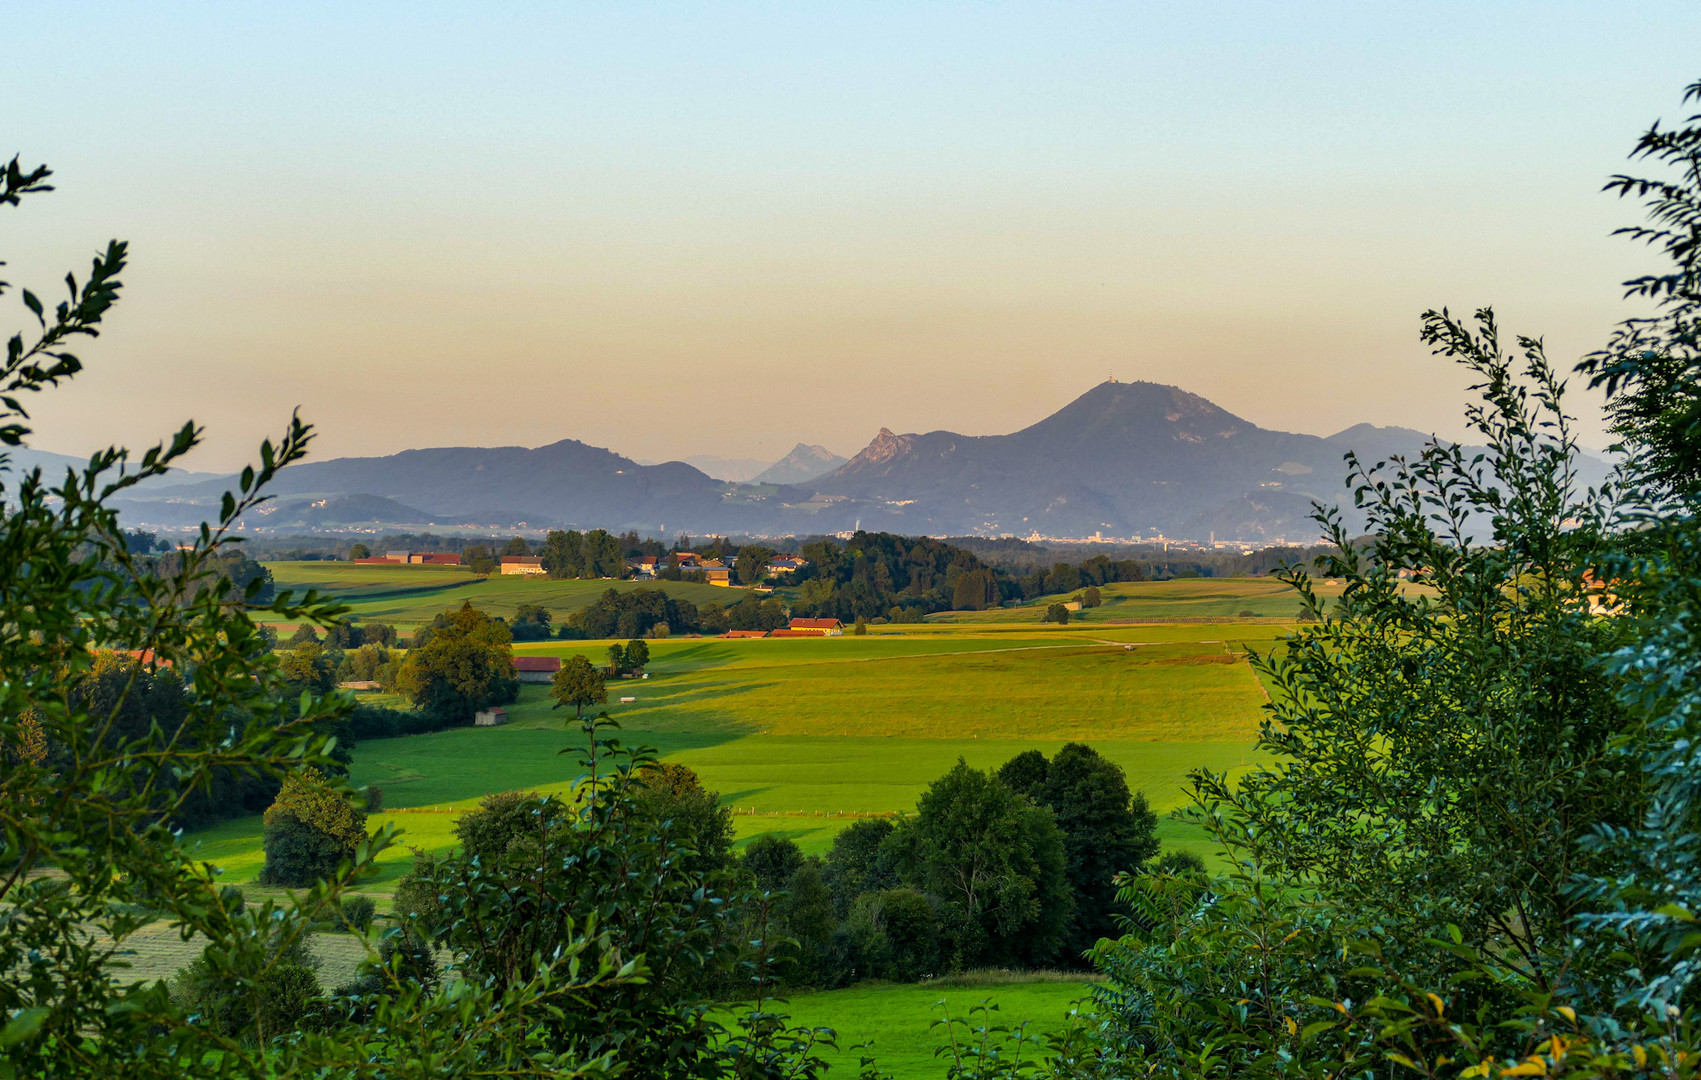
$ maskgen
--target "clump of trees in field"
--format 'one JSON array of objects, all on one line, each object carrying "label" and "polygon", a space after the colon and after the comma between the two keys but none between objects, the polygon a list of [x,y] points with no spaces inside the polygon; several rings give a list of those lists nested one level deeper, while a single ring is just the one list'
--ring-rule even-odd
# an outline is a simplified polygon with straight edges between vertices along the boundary
[{"label": "clump of trees in field", "polygon": [[787,980],[801,985],[836,986],[868,978],[912,981],[979,967],[1086,967],[1086,952],[1103,936],[1116,933],[1115,876],[1142,873],[1157,857],[1156,820],[1141,795],[1130,793],[1121,768],[1084,744],[1068,744],[1050,761],[1036,751],[1025,752],[990,774],[960,763],[926,790],[911,816],[859,819],[839,833],[826,857],[805,857],[792,840],[778,834],[761,837],[747,847],[742,865],[760,889],[785,892],[774,908],[778,926],[797,941],[798,953],[784,970]]}]

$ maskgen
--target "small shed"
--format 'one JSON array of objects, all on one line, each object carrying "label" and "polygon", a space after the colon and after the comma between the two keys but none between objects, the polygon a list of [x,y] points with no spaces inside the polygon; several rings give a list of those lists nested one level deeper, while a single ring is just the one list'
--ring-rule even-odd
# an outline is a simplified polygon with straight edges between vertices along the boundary
[{"label": "small shed", "polygon": [[507,721],[507,713],[505,709],[500,707],[494,707],[475,714],[475,726],[484,727],[491,727],[504,725]]}]

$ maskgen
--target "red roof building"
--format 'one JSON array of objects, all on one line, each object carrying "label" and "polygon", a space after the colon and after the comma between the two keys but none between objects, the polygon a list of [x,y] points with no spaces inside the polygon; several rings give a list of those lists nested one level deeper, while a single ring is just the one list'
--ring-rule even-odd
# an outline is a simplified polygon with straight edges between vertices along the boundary
[{"label": "red roof building", "polygon": [[519,681],[530,683],[546,683],[551,682],[555,673],[560,670],[562,663],[560,657],[519,656],[512,659],[513,668]]},{"label": "red roof building", "polygon": [[842,636],[843,624],[838,618],[792,618],[787,629],[817,636]]},{"label": "red roof building", "polygon": [[[768,632],[757,630],[730,630],[723,635],[725,638],[761,638],[769,636]],[[781,631],[775,631],[776,635]]]}]

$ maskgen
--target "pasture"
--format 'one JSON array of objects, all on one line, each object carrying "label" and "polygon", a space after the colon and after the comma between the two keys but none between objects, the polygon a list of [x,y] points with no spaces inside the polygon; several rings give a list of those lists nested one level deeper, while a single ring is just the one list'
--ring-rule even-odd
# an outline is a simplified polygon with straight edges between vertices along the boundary
[{"label": "pasture", "polygon": [[[1102,606],[1083,612],[1070,612],[1072,617],[1090,625],[1117,621],[1167,619],[1231,620],[1245,618],[1291,621],[1299,614],[1300,601],[1291,588],[1273,577],[1252,578],[1180,578],[1161,581],[1111,583],[1100,587]],[[928,623],[966,624],[1038,623],[1049,605],[1070,600],[1078,591],[1041,597],[1014,607],[977,612],[949,612],[927,616]],[[1344,586],[1319,579],[1312,584],[1319,597],[1333,599],[1340,595]]]},{"label": "pasture", "polygon": [[[999,978],[996,973],[972,972],[919,985],[868,983],[844,989],[791,996],[782,1007],[795,1026],[832,1028],[836,1034],[837,1049],[821,1049],[818,1055],[832,1066],[831,1076],[856,1077],[862,1056],[874,1057],[878,1067],[896,1080],[920,1080],[941,1077],[950,1058],[935,1055],[950,1039],[945,1029],[934,1025],[947,1015],[975,1027],[985,1024],[1014,1028],[1026,1022],[1028,1035],[1040,1039],[1065,1027],[1070,1009],[1080,1002],[1082,1011],[1089,1011],[1092,984],[1077,977]],[[986,1002],[995,1010],[985,1017],[971,1011]],[[1034,1060],[1041,1044],[1023,1053],[1023,1060]],[[957,1027],[957,1039],[965,1039],[966,1029]]]},{"label": "pasture", "polygon": [[[1233,774],[1256,763],[1253,747],[1266,696],[1244,653],[1276,647],[1292,625],[1278,618],[1205,618],[1203,614],[1257,606],[1285,612],[1298,601],[1273,595],[1270,581],[1178,581],[1111,587],[1105,608],[1067,626],[1041,625],[1031,607],[935,618],[924,624],[876,626],[866,636],[778,639],[676,638],[652,641],[648,678],[611,681],[609,712],[622,726],[619,738],[689,766],[731,807],[740,844],[766,832],[789,835],[808,853],[825,853],[838,831],[859,815],[901,813],[959,759],[991,770],[1027,748],[1051,754],[1069,739],[1089,742],[1120,766],[1159,814],[1163,845],[1219,860],[1213,844],[1196,829],[1167,815],[1186,803],[1186,774],[1200,768]],[[506,790],[566,791],[582,776],[580,732],[572,715],[553,708],[544,685],[527,684],[502,728],[466,728],[362,743],[355,748],[351,781],[384,789],[383,809],[369,823],[399,830],[399,842],[380,857],[377,875],[361,884],[383,906],[412,861],[411,847],[436,852],[453,847],[455,818],[487,793]],[[852,1072],[859,1056],[852,1046],[872,1039],[879,1064],[899,1078],[939,1075],[935,1003],[945,998],[954,1016],[991,997],[1007,1024],[1029,1019],[1039,1033],[1060,1026],[1071,1003],[1088,996],[1088,983],[1033,980],[990,986],[945,980],[918,986],[874,984],[795,997],[787,1006],[797,1024],[837,1028],[840,1048],[823,1056]],[[557,617],[595,597],[611,583],[480,579],[456,570],[274,563],[280,587],[327,586],[366,618],[416,625],[464,598],[498,614],[528,600],[556,605]],[[253,883],[263,864],[259,818],[233,820],[184,838],[254,900],[282,893]],[[137,973],[167,975],[195,952],[167,931],[136,942]],[[516,646],[516,655],[585,655],[600,664],[610,643],[553,641]],[[327,971],[353,967],[360,946],[345,935],[321,936]],[[671,584],[692,600],[736,598],[736,590]]]},{"label": "pasture", "polygon": [[661,588],[673,597],[685,599],[700,606],[713,601],[729,606],[743,598],[748,590],[685,582],[641,582],[601,580],[557,580],[519,575],[478,576],[459,566],[397,565],[393,567],[328,561],[268,562],[276,588],[302,592],[310,588],[348,604],[351,615],[365,621],[392,624],[405,631],[430,621],[439,613],[467,601],[495,616],[512,617],[520,604],[539,604],[549,611],[557,626],[570,614],[587,606],[611,588],[623,591],[639,587]]},{"label": "pasture", "polygon": [[[1270,647],[1287,628],[1267,622],[1113,626],[941,625],[876,627],[868,636],[735,640],[686,638],[653,641],[649,677],[611,682],[609,712],[622,726],[622,739],[692,768],[732,807],[741,840],[766,832],[785,832],[809,852],[825,852],[838,830],[858,815],[908,811],[926,786],[961,758],[976,768],[994,768],[1027,748],[1053,754],[1065,741],[1087,741],[1124,768],[1131,782],[1161,814],[1182,805],[1187,773],[1198,768],[1232,772],[1249,766],[1265,694],[1242,652],[1243,646]],[[454,817],[489,792],[508,790],[564,791],[580,773],[574,717],[553,708],[544,686],[528,683],[501,728],[466,728],[363,743],[355,749],[351,781],[384,789],[384,807],[371,823],[400,828],[402,844],[383,855],[380,874],[364,887],[388,894],[411,862],[409,846],[436,851],[452,846]],[[200,857],[224,867],[229,881],[249,885],[262,865],[257,818],[229,822],[194,835]],[[603,657],[607,642],[555,642],[517,645],[516,654]],[[1211,855],[1206,841],[1180,822],[1163,821],[1165,843]]]}]

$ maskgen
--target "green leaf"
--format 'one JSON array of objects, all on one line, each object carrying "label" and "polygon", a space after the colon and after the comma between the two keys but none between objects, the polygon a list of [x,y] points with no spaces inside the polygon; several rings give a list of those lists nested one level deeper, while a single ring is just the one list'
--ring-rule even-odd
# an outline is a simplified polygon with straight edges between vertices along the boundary
[{"label": "green leaf", "polygon": [[23,1010],[13,1017],[0,1032],[0,1048],[11,1047],[36,1036],[39,1032],[49,1014],[49,1010],[43,1006]]}]

